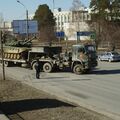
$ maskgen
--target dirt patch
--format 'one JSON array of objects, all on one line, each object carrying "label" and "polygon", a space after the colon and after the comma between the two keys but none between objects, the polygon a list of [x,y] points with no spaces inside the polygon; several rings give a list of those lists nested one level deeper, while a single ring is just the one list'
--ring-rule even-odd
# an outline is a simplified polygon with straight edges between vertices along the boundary
[{"label": "dirt patch", "polygon": [[100,114],[84,109],[85,108],[75,106],[58,100],[53,96],[49,95],[46,93],[42,91],[36,89],[17,81],[10,80],[6,80],[4,81],[0,80],[0,102],[1,100],[0,108],[3,112],[11,118],[11,120],[110,120],[110,118],[108,118]]}]

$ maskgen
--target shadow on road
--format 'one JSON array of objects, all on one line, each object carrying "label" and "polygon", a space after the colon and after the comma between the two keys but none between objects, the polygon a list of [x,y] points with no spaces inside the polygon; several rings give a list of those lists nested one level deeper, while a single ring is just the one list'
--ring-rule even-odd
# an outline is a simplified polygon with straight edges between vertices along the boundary
[{"label": "shadow on road", "polygon": [[120,74],[120,69],[115,69],[117,70],[101,70],[91,71],[92,74],[98,74],[102,75],[109,74]]},{"label": "shadow on road", "polygon": [[28,99],[26,100],[15,101],[3,102],[1,103],[1,107],[2,111],[3,111],[8,114],[11,115],[9,114],[14,114],[20,112],[30,111],[35,110],[47,108],[55,108],[64,106],[65,107],[76,107],[74,106],[64,102],[58,101],[60,100],[52,99]]}]

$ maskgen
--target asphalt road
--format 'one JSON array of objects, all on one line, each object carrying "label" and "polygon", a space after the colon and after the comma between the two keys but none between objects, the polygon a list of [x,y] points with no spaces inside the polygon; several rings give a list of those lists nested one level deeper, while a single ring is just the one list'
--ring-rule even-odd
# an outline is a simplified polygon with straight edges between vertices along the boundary
[{"label": "asphalt road", "polygon": [[[96,70],[95,70],[89,74],[85,75],[76,75],[70,72],[66,72],[46,73],[41,73],[41,79],[35,79],[35,75],[34,71],[28,69],[17,67],[6,68],[6,75],[12,78],[20,81],[35,87],[35,88],[43,90],[51,94],[56,96],[60,99],[62,99],[66,101],[72,102],[84,107],[98,112],[108,116],[116,120],[120,120],[120,62],[115,62],[111,63],[107,62],[99,62],[99,65]],[[1,73],[1,68],[0,71]]]}]

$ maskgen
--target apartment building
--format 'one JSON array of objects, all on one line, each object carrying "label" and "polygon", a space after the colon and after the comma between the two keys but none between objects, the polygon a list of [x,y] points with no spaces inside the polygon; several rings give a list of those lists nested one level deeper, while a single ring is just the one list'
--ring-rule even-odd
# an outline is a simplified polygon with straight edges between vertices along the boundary
[{"label": "apartment building", "polygon": [[[77,31],[89,31],[89,25],[87,24],[87,20],[88,22],[91,18],[90,15],[89,10],[84,8],[85,9],[81,9],[77,11],[62,11],[61,9],[55,10],[54,11],[54,15],[56,19],[56,31],[64,31],[66,36],[68,39],[69,40],[77,40]],[[83,38],[82,36],[81,40],[87,39],[85,37]]]},{"label": "apartment building", "polygon": [[9,21],[5,21],[0,24],[0,29],[3,31],[8,32],[12,34],[13,31],[11,22]]}]

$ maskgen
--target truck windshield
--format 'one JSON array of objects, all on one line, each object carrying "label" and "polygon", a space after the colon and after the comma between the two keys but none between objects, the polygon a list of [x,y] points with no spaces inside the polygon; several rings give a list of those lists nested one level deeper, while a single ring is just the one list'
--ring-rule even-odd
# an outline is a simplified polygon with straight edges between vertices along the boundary
[{"label": "truck windshield", "polygon": [[88,45],[86,46],[85,47],[86,51],[90,53],[91,52],[95,52],[96,51],[94,46],[92,45]]},{"label": "truck windshield", "polygon": [[83,47],[79,47],[81,48],[78,48],[78,52],[80,53],[82,53],[80,52],[85,53],[85,49]]}]

